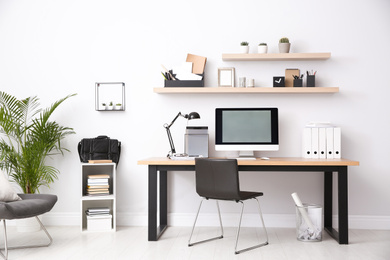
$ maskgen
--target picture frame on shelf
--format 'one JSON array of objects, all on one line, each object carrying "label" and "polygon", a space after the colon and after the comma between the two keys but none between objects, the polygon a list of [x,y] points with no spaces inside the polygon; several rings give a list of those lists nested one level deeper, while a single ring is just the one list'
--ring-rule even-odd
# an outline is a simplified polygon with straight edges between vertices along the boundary
[{"label": "picture frame on shelf", "polygon": [[234,67],[230,67],[228,68],[218,68],[218,87],[234,87],[235,77],[235,71]]}]

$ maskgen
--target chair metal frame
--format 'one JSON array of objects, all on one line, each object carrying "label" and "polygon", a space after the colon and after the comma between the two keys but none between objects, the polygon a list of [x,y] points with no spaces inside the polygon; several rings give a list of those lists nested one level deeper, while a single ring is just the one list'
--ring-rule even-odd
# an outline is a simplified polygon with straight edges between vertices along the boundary
[{"label": "chair metal frame", "polygon": [[[8,258],[8,250],[17,249],[36,248],[43,247],[47,247],[51,245],[53,241],[52,237],[50,235],[47,230],[42,223],[38,217],[39,216],[35,216],[36,219],[40,225],[41,228],[45,233],[49,239],[49,243],[45,244],[31,245],[24,246],[20,246],[8,247],[7,235],[6,220],[4,219],[0,219],[3,221],[4,233],[4,248],[0,248],[0,256],[4,259],[7,260]],[[4,255],[1,251],[2,250],[4,250]]]},{"label": "chair metal frame", "polygon": [[[268,241],[268,235],[264,222],[260,205],[259,200],[256,198],[252,198],[257,201],[259,213],[262,224],[263,229],[266,237],[266,241],[262,243],[249,247],[238,250],[237,249],[241,227],[242,219],[244,208],[244,201],[240,200],[236,202],[240,202],[242,204],[241,211],[238,228],[237,231],[236,235],[235,250],[235,254],[239,254],[250,250],[264,246],[269,244]],[[223,238],[223,227],[218,200],[216,200],[221,231],[221,235],[219,236],[203,240],[194,242],[191,242],[191,241],[196,224],[200,211],[203,201],[209,199],[203,198],[200,203],[195,219],[191,233],[188,243],[188,246],[192,246],[196,244],[197,244],[214,240]]]}]

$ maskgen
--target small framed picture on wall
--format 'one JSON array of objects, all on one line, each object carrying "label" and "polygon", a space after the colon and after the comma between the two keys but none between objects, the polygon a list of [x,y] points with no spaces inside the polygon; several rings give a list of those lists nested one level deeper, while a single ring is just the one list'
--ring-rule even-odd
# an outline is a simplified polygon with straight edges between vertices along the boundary
[{"label": "small framed picture on wall", "polygon": [[218,87],[234,87],[235,77],[235,69],[232,67],[228,68],[218,68]]}]

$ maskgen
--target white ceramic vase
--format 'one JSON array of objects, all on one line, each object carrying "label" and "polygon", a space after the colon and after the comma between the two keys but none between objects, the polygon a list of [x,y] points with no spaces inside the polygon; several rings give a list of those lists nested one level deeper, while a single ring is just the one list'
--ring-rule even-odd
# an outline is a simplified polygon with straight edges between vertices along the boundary
[{"label": "white ceramic vase", "polygon": [[247,53],[245,54],[249,53],[249,46],[240,46],[240,52],[243,53]]},{"label": "white ceramic vase", "polygon": [[258,45],[258,53],[267,53],[268,47],[269,46],[263,45]]},{"label": "white ceramic vase", "polygon": [[290,49],[290,47],[291,43],[279,43],[279,52],[282,53],[289,53]]}]

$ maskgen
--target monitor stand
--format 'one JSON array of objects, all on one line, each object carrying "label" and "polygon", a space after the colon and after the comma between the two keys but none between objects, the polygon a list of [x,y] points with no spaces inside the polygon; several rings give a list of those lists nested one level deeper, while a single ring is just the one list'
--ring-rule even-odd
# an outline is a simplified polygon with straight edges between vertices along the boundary
[{"label": "monitor stand", "polygon": [[252,151],[239,151],[239,158],[238,156],[237,160],[254,160],[256,159],[254,155],[254,152]]}]

